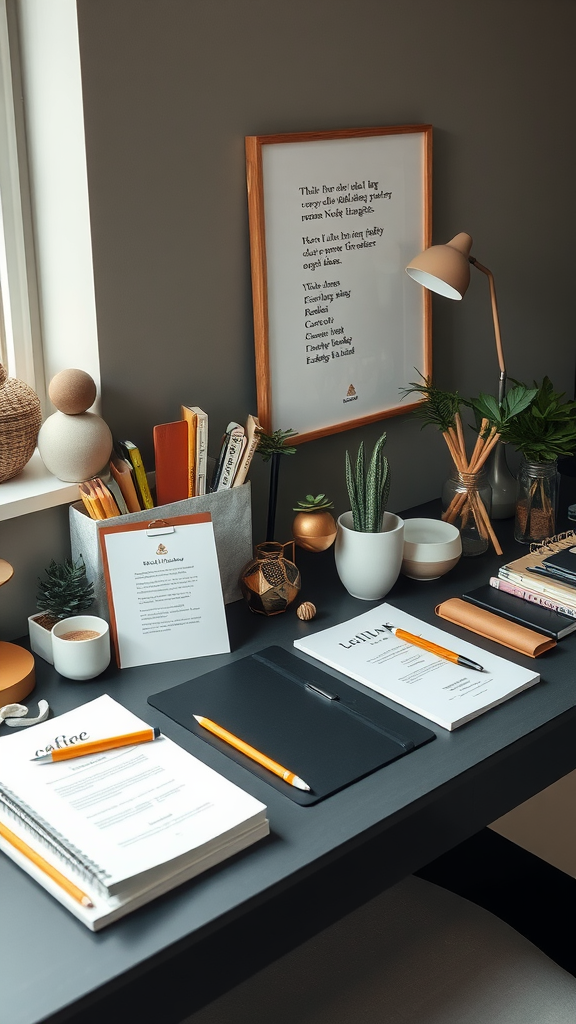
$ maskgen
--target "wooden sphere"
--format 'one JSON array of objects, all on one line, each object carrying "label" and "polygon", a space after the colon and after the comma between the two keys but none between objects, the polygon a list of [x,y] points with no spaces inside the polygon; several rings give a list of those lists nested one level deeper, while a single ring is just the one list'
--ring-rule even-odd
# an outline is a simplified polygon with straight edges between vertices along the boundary
[{"label": "wooden sphere", "polygon": [[53,404],[60,412],[70,415],[76,415],[87,411],[94,403],[97,391],[95,382],[91,376],[83,370],[75,369],[65,369],[56,374],[52,379],[49,388],[49,396]]},{"label": "wooden sphere", "polygon": [[298,607],[296,611],[297,616],[303,621],[308,621],[314,618],[317,612],[315,605],[311,602],[303,602]]}]

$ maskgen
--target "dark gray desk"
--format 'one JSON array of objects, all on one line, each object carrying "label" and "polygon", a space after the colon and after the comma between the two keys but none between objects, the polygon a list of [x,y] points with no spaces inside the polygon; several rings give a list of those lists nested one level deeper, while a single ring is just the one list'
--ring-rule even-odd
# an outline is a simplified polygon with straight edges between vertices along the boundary
[{"label": "dark gray desk", "polygon": [[[272,832],[267,840],[94,935],[5,857],[0,858],[2,987],[0,1017],[2,1024],[118,1020],[121,1013],[138,1022],[176,1022],[271,960],[472,834],[508,810],[576,767],[576,686],[575,682],[576,636],[571,636],[537,661],[544,681],[451,734],[438,728],[435,741],[312,808],[303,809],[153,709],[146,702],[147,696],[275,642],[290,649],[292,640],[305,631],[315,631],[363,612],[371,605],[349,598],[335,575],[332,551],[321,555],[298,554],[304,582],[300,598],[314,601],[320,613],[312,623],[300,623],[293,610],[271,619],[252,615],[242,602],[228,607],[232,655],[108,673],[91,683],[75,683],[59,678],[51,667],[38,658],[36,698],[46,697],[56,715],[105,691],[267,804]],[[418,583],[401,577],[387,600],[433,623],[435,603],[486,581],[504,559],[491,555],[464,560],[440,582]],[[496,524],[508,559],[524,552],[511,541],[511,522]],[[478,644],[526,665],[533,663],[479,638]],[[435,503],[417,510],[417,514],[438,515]],[[446,632],[465,638],[466,632],[443,622]]]}]

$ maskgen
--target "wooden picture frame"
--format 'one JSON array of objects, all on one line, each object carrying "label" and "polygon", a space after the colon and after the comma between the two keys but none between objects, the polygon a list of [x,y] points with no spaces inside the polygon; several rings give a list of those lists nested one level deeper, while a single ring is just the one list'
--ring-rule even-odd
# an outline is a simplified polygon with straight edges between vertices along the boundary
[{"label": "wooden picture frame", "polygon": [[429,291],[418,286],[404,272],[411,258],[431,244],[431,174],[432,128],[429,124],[245,137],[258,407],[258,418],[265,432],[292,429],[298,433],[290,442],[296,444],[409,411],[419,402],[401,403],[400,389],[421,374],[431,375],[431,303]]}]

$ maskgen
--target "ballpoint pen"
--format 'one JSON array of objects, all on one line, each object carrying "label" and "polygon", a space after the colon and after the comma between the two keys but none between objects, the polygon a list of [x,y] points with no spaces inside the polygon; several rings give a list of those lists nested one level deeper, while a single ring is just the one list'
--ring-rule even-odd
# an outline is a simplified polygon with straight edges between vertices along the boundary
[{"label": "ballpoint pen", "polygon": [[31,760],[36,763],[51,763],[79,757],[125,746],[153,741],[161,735],[160,728],[150,728],[131,733],[93,741],[64,746],[33,758]]},{"label": "ballpoint pen", "polygon": [[193,715],[194,719],[203,727],[231,746],[243,753],[248,757],[280,777],[286,782],[298,789],[305,791],[310,791],[310,786],[293,773],[253,747],[204,716]]},{"label": "ballpoint pen", "polygon": [[388,623],[384,626],[399,639],[418,647],[441,658],[452,662],[458,665],[478,671],[484,671],[483,667],[477,663],[466,657],[458,654],[416,635],[410,633],[400,628],[395,627]]}]

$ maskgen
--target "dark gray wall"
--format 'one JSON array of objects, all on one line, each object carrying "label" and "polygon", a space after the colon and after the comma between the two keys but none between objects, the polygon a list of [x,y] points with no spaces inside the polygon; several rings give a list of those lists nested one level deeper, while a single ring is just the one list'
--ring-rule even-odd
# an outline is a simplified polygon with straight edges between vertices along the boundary
[{"label": "dark gray wall", "polygon": [[[573,80],[574,3],[561,0],[485,0],[480,4],[463,0],[292,0],[78,0],[104,412],[114,432],[136,438],[150,456],[152,423],[176,418],[180,401],[202,405],[211,415],[213,452],[226,423],[256,410],[244,158],[244,135],[381,124],[432,123],[434,127],[434,238],[440,242],[465,229],[475,238],[474,254],[495,272],[509,373],[520,378],[549,373],[557,384],[571,389],[574,376],[574,331],[569,286],[574,199]],[[469,393],[496,387],[497,370],[486,279],[476,272],[464,304],[439,301],[435,308],[434,359],[437,382]],[[385,422],[394,481],[390,504],[395,510],[437,494],[444,469],[443,441],[405,415]],[[278,538],[288,536],[291,504],[306,490],[328,490],[344,511],[343,450],[378,435],[380,425],[304,445],[282,468]],[[264,474],[255,467],[255,537],[262,537]]]},{"label": "dark gray wall", "polygon": [[[576,8],[572,0],[353,0],[78,0],[78,6],[104,416],[116,435],[134,438],[150,461],[152,424],[177,418],[180,402],[202,405],[210,414],[212,453],[227,422],[256,411],[244,158],[244,135],[370,125],[430,123],[434,126],[434,241],[444,241],[462,229],[474,235],[474,254],[495,273],[509,374],[527,380],[549,374],[556,385],[572,393],[574,377],[574,324],[571,285],[574,211],[573,50]],[[448,465],[442,439],[408,415],[304,445],[282,467],[277,537],[287,540],[293,502],[309,490],[330,492],[340,513],[347,507],[343,474],[344,450],[364,438],[369,445],[385,426],[393,477],[390,507],[396,511],[438,494]],[[497,369],[486,280],[475,273],[464,303],[434,303],[434,373],[438,385],[459,388],[464,395],[496,389]],[[27,569],[29,530],[42,532],[50,512],[5,525],[4,549],[29,579],[39,571],[37,547],[29,554],[34,568]],[[267,469],[260,463],[253,470],[255,540],[264,537]],[[44,563],[54,554],[50,529]]]}]

